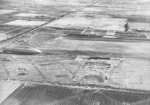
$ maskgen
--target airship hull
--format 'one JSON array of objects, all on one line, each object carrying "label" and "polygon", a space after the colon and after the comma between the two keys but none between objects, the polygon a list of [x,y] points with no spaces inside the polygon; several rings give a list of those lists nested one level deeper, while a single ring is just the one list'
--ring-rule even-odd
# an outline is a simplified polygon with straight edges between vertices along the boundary
[{"label": "airship hull", "polygon": [[41,54],[42,53],[39,49],[29,48],[31,49],[25,48],[5,48],[4,50],[3,48],[3,53],[7,54],[11,54],[22,55],[32,55]]}]

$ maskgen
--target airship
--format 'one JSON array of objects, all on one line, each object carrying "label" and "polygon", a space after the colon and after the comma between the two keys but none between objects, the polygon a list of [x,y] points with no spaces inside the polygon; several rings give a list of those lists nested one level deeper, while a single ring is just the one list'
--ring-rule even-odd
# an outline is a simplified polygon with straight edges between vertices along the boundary
[{"label": "airship", "polygon": [[35,55],[43,53],[42,52],[41,50],[34,48],[32,48],[28,47],[30,48],[26,47],[28,48],[24,47],[22,48],[3,48],[2,51],[3,54],[9,54],[22,55]]}]

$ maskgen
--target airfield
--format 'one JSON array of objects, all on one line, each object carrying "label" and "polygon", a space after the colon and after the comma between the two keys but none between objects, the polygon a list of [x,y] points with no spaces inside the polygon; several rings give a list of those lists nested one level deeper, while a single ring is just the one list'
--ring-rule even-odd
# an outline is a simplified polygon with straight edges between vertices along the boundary
[{"label": "airfield", "polygon": [[[0,105],[80,105],[149,105],[150,101],[150,54],[150,26],[149,21],[150,17],[149,14],[150,12],[148,4],[138,3],[134,2],[120,3],[116,2],[112,3],[102,1],[97,3],[86,2],[78,3],[74,2],[71,6],[69,1],[67,5],[63,2],[59,2],[59,5],[54,1],[51,6],[44,4],[29,5],[26,0],[26,7],[23,2],[16,4],[13,2],[7,3],[0,8]],[[34,48],[40,50],[41,54],[32,55],[6,54],[1,51],[5,48]],[[124,31],[124,25],[127,21],[130,27],[128,31]],[[144,4],[145,9],[141,8]]]}]

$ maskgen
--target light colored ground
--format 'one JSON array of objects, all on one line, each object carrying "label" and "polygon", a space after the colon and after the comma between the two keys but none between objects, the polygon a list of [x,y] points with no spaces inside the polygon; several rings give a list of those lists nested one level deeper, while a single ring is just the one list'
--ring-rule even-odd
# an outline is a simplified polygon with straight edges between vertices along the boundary
[{"label": "light colored ground", "polygon": [[0,33],[0,41],[3,40],[7,39],[7,35],[3,34],[5,33]]},{"label": "light colored ground", "polygon": [[[46,29],[40,29],[41,31],[37,30],[37,32],[28,33],[27,37],[28,36],[32,36],[28,42],[24,43],[15,43],[16,48],[20,46],[27,45],[38,48],[44,52],[43,54],[39,55],[16,55],[0,54],[0,77],[2,82],[3,78],[30,81],[48,81],[64,83],[83,83],[98,84],[110,85],[116,87],[150,90],[150,71],[150,55],[150,43],[142,41],[127,41],[123,42],[118,39],[118,42],[112,41],[95,41],[91,39],[85,40],[82,39],[78,40],[61,37],[64,34],[56,33],[54,34],[49,30],[42,32]],[[48,26],[68,27],[83,28],[91,26],[98,29],[109,30],[113,30],[124,31],[124,25],[127,19],[113,18],[110,16],[101,14],[98,12],[109,11],[114,11],[117,15],[116,11],[120,11],[125,9],[128,10],[138,8],[131,5],[130,6],[126,5],[123,7],[122,5],[118,5],[118,9],[115,4],[104,4],[98,3],[101,4],[102,8],[98,10],[94,8],[89,7],[80,12],[70,15],[58,20],[51,23]],[[0,102],[1,102],[18,87],[21,85],[17,83],[14,84],[11,80],[11,83],[6,83],[0,82]],[[35,91],[31,90],[30,94],[26,92],[20,94],[23,98],[18,97],[22,102],[25,101],[28,103],[33,104],[34,102],[39,104],[37,100],[43,99],[40,94],[38,90],[34,89]],[[9,22],[5,24],[13,26],[33,26],[40,25],[44,23],[44,21],[35,21],[19,20],[15,19],[14,21]],[[150,25],[138,26],[135,25],[141,25],[142,24],[135,23],[132,27],[146,29]],[[89,60],[88,57],[102,57],[110,58],[110,60],[101,59],[95,60],[96,59]],[[47,0],[41,3],[40,0],[32,0],[39,4],[48,4]],[[18,101],[14,100],[7,100],[8,104],[12,102],[18,105]],[[35,16],[33,12],[33,14],[21,14],[21,16]],[[32,101],[25,99],[32,98],[28,95],[34,96]],[[5,47],[14,47],[14,43],[10,43],[12,44]],[[87,59],[77,59],[80,57],[87,57]],[[67,0],[63,0],[63,1],[59,3],[60,5]],[[137,13],[129,12],[129,15]],[[90,16],[88,17],[88,12],[91,12]],[[73,2],[74,5],[79,3],[77,2]],[[128,97],[123,93],[124,98]],[[69,1],[65,4],[70,4],[71,2]],[[95,15],[91,13],[97,11]],[[47,10],[47,14],[49,11],[45,8],[45,12]],[[43,94],[43,90],[39,91]],[[111,7],[112,5],[116,8]],[[13,17],[16,18],[21,18],[19,17]],[[26,4],[29,2],[27,0]],[[25,7],[24,10],[27,11]],[[92,99],[91,97],[87,99]],[[61,6],[59,9],[61,10]]]},{"label": "light colored ground", "polygon": [[149,43],[145,43],[133,42],[135,43],[129,42],[124,42],[126,43],[119,42],[97,41],[92,41],[80,40],[76,40],[66,39],[62,37],[63,38],[59,38],[52,42],[49,42],[50,46],[48,46],[48,49],[57,49],[55,48],[62,50],[62,49],[65,50],[79,50],[86,51],[103,52],[117,53],[124,54],[131,54],[135,55],[139,54],[139,56],[143,56],[145,58],[149,58],[149,54],[150,50]]},{"label": "light colored ground", "polygon": [[124,61],[120,66],[120,68],[116,68],[113,73],[111,77],[111,78],[113,81],[125,86],[126,87],[131,88],[144,89],[149,90],[150,84],[149,86],[150,82],[149,80],[150,78],[149,71],[150,67],[149,60],[138,60],[131,59]]},{"label": "light colored ground", "polygon": [[144,11],[138,10],[140,11],[130,11],[125,13],[125,14],[130,16],[131,15],[139,15],[146,16],[150,16],[150,11]]},{"label": "light colored ground", "polygon": [[131,30],[134,29],[142,30],[147,31],[149,31],[150,24],[148,23],[137,23],[133,22],[135,23],[129,22],[129,26]]},{"label": "light colored ground", "polygon": [[4,81],[6,82],[0,81],[0,104],[4,99],[5,101],[5,97],[6,98],[14,91],[21,85],[19,82],[8,82]]},{"label": "light colored ground", "polygon": [[[88,66],[85,62],[84,64],[85,61],[81,62],[77,62],[76,59],[72,59],[68,58],[67,53],[63,53],[66,54],[63,57],[60,51],[60,55],[51,55],[44,57],[41,56],[37,57],[38,56],[32,57],[33,56],[27,57],[21,57],[13,55],[10,62],[6,63],[5,61],[5,68],[1,69],[2,70],[1,75],[5,78],[7,78],[7,74],[5,77],[6,72],[5,71],[6,68],[9,72],[9,78],[18,79],[18,80],[23,79],[23,80],[44,81],[50,81],[54,82],[58,81],[62,83],[72,83],[72,81],[75,81],[80,83],[101,84],[110,85],[116,87],[130,88],[135,89],[139,89],[150,90],[149,86],[150,82],[149,80],[150,75],[149,71],[150,67],[149,60],[123,58],[124,60],[118,60],[122,58],[117,58],[119,59],[117,60],[112,60],[108,61],[113,66],[108,69],[107,69],[103,66],[99,66],[102,64],[97,62],[100,62],[98,61],[89,65]],[[101,73],[104,77],[107,76],[108,80],[104,80],[104,83],[97,80],[96,76],[101,77]],[[19,68],[26,68],[26,71],[27,70],[25,75],[20,75],[18,74],[25,71],[20,71]],[[85,79],[85,76],[89,76],[90,77]],[[91,74],[92,75],[94,75],[95,76],[90,78]]]},{"label": "light colored ground", "polygon": [[146,36],[149,40],[150,38],[150,33],[145,33]]},{"label": "light colored ground", "polygon": [[[71,1],[65,0],[60,0],[62,1],[58,0],[53,0],[49,1],[47,0],[43,0],[41,3],[41,0],[32,0],[32,2],[36,4],[49,5],[86,5],[84,4],[78,3],[81,1],[79,0],[69,0]],[[90,1],[92,0],[88,1],[86,2],[92,2]]]},{"label": "light colored ground", "polygon": [[42,24],[46,22],[42,21],[35,21],[21,20],[16,20],[9,22],[5,23],[5,25],[9,25],[20,26],[37,26]]},{"label": "light colored ground", "polygon": [[13,10],[9,10],[1,9],[0,11],[0,15],[11,13],[16,11]]},{"label": "light colored ground", "polygon": [[47,26],[47,27],[51,26],[52,27],[78,27],[76,28],[80,27],[85,28],[90,26],[96,29],[105,30],[113,30],[120,31],[124,31],[124,25],[126,21],[126,19],[110,18],[109,17],[107,18],[104,14],[104,18],[103,16],[97,18],[93,18],[79,17],[69,17],[61,19],[58,20],[51,23],[45,26]]},{"label": "light colored ground", "polygon": [[[149,72],[150,66],[149,62],[150,56],[149,57],[150,49],[150,43],[146,42],[122,42],[100,41],[95,41],[91,39],[91,41],[87,40],[80,40],[68,39],[63,37],[59,37],[55,39],[52,39],[52,35],[48,30],[47,33],[41,32],[29,33],[29,37],[35,34],[36,36],[32,38],[27,43],[32,46],[40,49],[41,50],[46,52],[47,54],[31,56],[11,55],[5,55],[1,54],[0,57],[0,77],[4,78],[21,79],[26,80],[45,81],[49,81],[67,83],[75,83],[73,82],[82,83],[86,83],[103,84],[112,85],[116,87],[125,87],[135,89],[143,89],[150,90]],[[116,18],[112,18],[111,16],[105,15],[92,14],[92,12],[100,12],[105,9],[97,9],[88,7],[79,12],[69,15],[63,18],[57,20],[47,25],[46,27],[52,26],[57,27],[66,27],[85,28],[90,26],[96,28],[96,29],[124,31],[124,25],[128,19]],[[44,21],[37,21],[19,20],[15,20],[4,24],[15,26],[33,26],[40,25],[44,23]],[[111,60],[105,61],[98,60],[88,61],[87,59],[82,61],[78,61],[76,60],[78,56],[98,56],[102,57],[119,58],[116,60]],[[136,29],[140,27],[147,29],[148,25],[142,24],[144,27],[135,25],[142,25],[136,22],[132,27],[136,27]],[[35,16],[34,12],[30,14],[21,13],[14,16]],[[109,78],[104,81],[100,80],[103,76]],[[91,12],[91,16],[87,17],[89,10]],[[110,8],[107,10],[111,11],[111,6]],[[110,64],[110,68],[106,68]],[[114,8],[114,11],[119,9]],[[55,34],[57,37],[58,33]],[[124,9],[129,9],[128,7]],[[101,64],[104,63],[104,66]],[[11,47],[13,46],[11,43]]]},{"label": "light colored ground", "polygon": [[92,7],[94,8],[90,7],[92,8],[86,8],[81,11],[88,12],[100,12],[104,10],[98,8]]},{"label": "light colored ground", "polygon": [[[144,42],[138,43],[140,42],[116,42],[96,41],[78,40],[68,39],[61,37],[56,39],[52,41],[47,40],[43,41],[38,40],[41,37],[35,37],[29,41],[29,45],[40,45],[41,50],[45,50],[49,55],[31,56],[20,56],[16,55],[6,56],[3,55],[0,57],[10,59],[10,61],[0,61],[3,62],[1,75],[5,77],[9,76],[11,78],[27,80],[47,81],[51,81],[55,82],[58,81],[64,83],[71,83],[75,81],[78,82],[83,83],[106,84],[111,85],[117,87],[123,87],[135,89],[143,89],[150,90],[148,83],[150,85],[149,76],[150,78],[149,71],[150,67],[149,60],[150,56],[149,55],[150,52],[149,43]],[[95,60],[91,61],[86,60],[78,61],[76,58],[80,55],[108,57],[107,55],[113,59],[106,61]],[[103,76],[109,78],[102,83],[98,78]],[[106,67],[101,64],[105,62],[106,62],[112,66],[106,70]],[[26,68],[26,71],[20,71],[19,67],[20,68]],[[19,75],[20,72],[24,72],[26,75]],[[121,58],[117,58],[112,54],[115,54]],[[47,36],[41,36],[43,40]],[[8,69],[9,75],[5,74]],[[76,51],[83,51],[81,53]],[[90,63],[88,65],[88,62],[92,62]]]},{"label": "light colored ground", "polygon": [[13,16],[26,17],[33,17],[31,18],[36,17],[42,17],[40,16],[47,17],[51,17],[47,14],[40,14],[28,13],[18,13],[20,14],[16,14]]},{"label": "light colored ground", "polygon": [[[103,81],[106,83],[106,84],[118,87],[128,88],[137,89],[142,89],[149,90],[150,88],[149,89],[150,84],[149,79],[149,72],[150,66],[149,61],[145,60],[131,59],[125,59],[120,58],[116,59],[113,60],[113,58],[109,61],[108,59],[108,61],[111,65],[111,67],[107,69],[105,68],[101,68],[100,63],[101,62],[97,60],[99,63],[93,62],[94,63],[84,64],[80,69],[80,70],[77,75],[78,78],[75,79],[79,80],[78,79],[81,81],[85,78],[82,78],[86,75],[96,75],[100,76],[102,73],[104,77],[107,76],[108,80]],[[97,82],[96,84],[101,84],[101,82],[98,82],[95,80],[90,79],[88,80],[84,80],[85,83],[89,81],[91,82],[89,83]],[[87,61],[85,62],[90,62],[88,61]],[[103,65],[102,67],[104,67]]]}]

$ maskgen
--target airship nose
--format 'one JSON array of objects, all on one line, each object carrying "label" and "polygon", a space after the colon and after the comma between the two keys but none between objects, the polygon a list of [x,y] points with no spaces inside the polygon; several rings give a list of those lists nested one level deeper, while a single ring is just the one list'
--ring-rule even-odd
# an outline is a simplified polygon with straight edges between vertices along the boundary
[{"label": "airship nose", "polygon": [[37,54],[41,54],[43,52],[41,50],[37,49],[33,49],[33,51]]}]

